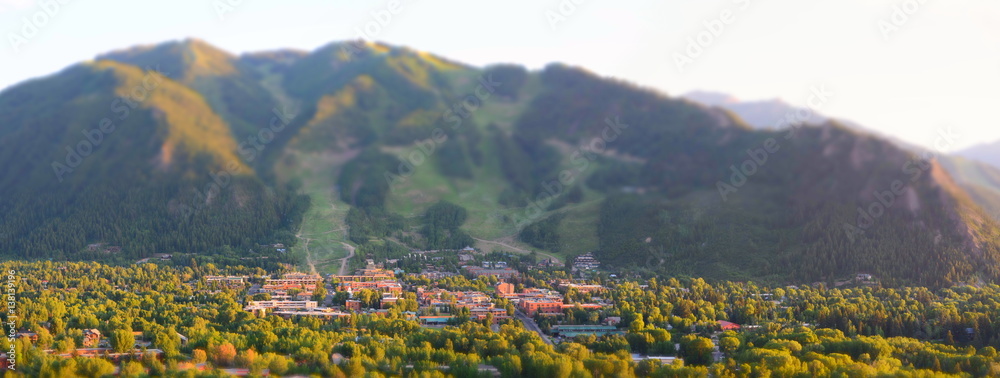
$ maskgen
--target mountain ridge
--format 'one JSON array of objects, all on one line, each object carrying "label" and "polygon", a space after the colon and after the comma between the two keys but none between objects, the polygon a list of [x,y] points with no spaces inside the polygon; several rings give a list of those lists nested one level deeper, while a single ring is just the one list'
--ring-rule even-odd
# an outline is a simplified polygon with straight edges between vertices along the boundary
[{"label": "mountain ridge", "polygon": [[[232,55],[200,41],[187,40],[102,54],[96,64],[129,72],[129,86],[142,85],[141,67],[160,67],[173,75],[150,96],[152,107],[140,107],[103,146],[100,158],[86,158],[70,185],[55,185],[50,166],[26,161],[40,153],[0,153],[0,163],[20,168],[3,178],[9,189],[0,190],[0,235],[0,249],[20,257],[107,258],[85,250],[92,243],[121,244],[131,258],[158,252],[181,252],[251,261],[323,261],[346,257],[344,241],[357,245],[354,266],[369,258],[403,258],[413,249],[498,248],[496,242],[564,258],[592,250],[610,267],[648,273],[781,282],[831,280],[865,270],[889,283],[947,284],[1000,278],[1000,232],[979,206],[988,192],[959,187],[941,165],[833,120],[781,130],[759,130],[732,111],[709,107],[559,63],[534,72],[515,65],[469,66],[412,49],[378,43],[334,42],[309,53],[285,51]],[[0,144],[4,150],[51,151],[77,141],[104,106],[123,94],[103,76],[73,68],[47,78],[26,82],[0,93]],[[291,254],[277,254],[262,245],[289,245]],[[719,183],[731,184],[736,192],[720,197]],[[277,123],[274,109],[295,109]],[[51,204],[42,205],[26,196],[34,191]],[[46,93],[62,93],[55,100],[40,102]],[[104,191],[113,181],[120,189]]]},{"label": "mountain ridge", "polygon": [[994,141],[996,142],[985,143],[970,147],[957,152],[955,154],[966,158],[983,162],[992,166],[1000,168],[1000,141]]},{"label": "mountain ridge", "polygon": [[[976,202],[987,210],[995,218],[1000,220],[1000,183],[995,177],[1000,174],[998,165],[989,166],[972,161],[977,159],[962,151],[950,154],[933,151],[893,138],[882,135],[871,128],[853,122],[837,120],[849,127],[860,132],[876,135],[889,141],[914,154],[932,156],[938,159],[963,189],[969,192]],[[732,111],[748,121],[754,127],[764,129],[768,128],[778,120],[782,119],[788,114],[795,114],[802,109],[788,104],[780,100],[767,100],[743,102],[733,96],[717,92],[696,91],[683,96],[710,106],[717,106]],[[822,121],[830,119],[809,109],[812,119]]]}]

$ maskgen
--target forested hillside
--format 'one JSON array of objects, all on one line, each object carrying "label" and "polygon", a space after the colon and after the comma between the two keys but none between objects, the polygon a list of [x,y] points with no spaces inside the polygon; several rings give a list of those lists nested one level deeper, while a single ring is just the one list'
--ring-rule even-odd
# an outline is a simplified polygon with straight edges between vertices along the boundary
[{"label": "forested hillside", "polygon": [[[517,132],[530,140],[558,139],[571,144],[585,143],[603,131],[603,118],[620,115],[630,125],[619,138],[606,144],[617,154],[635,157],[630,169],[622,169],[623,162],[595,172],[586,185],[603,188],[608,197],[601,207],[599,255],[605,260],[643,267],[651,265],[666,273],[746,279],[766,277],[823,280],[862,271],[931,285],[973,278],[977,272],[995,280],[998,252],[994,221],[985,216],[934,162],[923,160],[886,142],[831,123],[779,131],[752,131],[726,113],[713,113],[691,105],[563,67],[551,66],[541,74],[552,90],[542,94],[519,121]],[[616,183],[596,185],[601,177]]]},{"label": "forested hillside", "polygon": [[[9,256],[36,258],[136,259],[156,252],[213,254],[224,250],[261,257],[274,253],[276,242],[291,246],[289,257],[309,265],[347,257],[347,247],[357,247],[353,265],[367,258],[401,256],[414,249],[451,249],[473,244],[480,248],[538,252],[563,260],[591,250],[611,268],[719,279],[781,282],[828,281],[859,272],[873,273],[885,282],[935,285],[996,280],[1000,271],[1000,230],[983,209],[988,193],[954,181],[939,164],[833,122],[773,130],[754,130],[736,115],[557,63],[534,72],[512,64],[472,67],[409,48],[354,41],[330,44],[311,52],[281,51],[234,56],[195,39],[113,52],[45,78],[29,81],[0,93],[0,160],[8,169],[0,179],[0,248]],[[76,151],[79,143],[93,144],[93,151]],[[100,131],[106,117],[116,131]],[[108,245],[121,247],[121,252],[106,253]]]},{"label": "forested hillside", "polygon": [[269,187],[255,177],[247,161],[240,157],[228,126],[197,93],[170,78],[166,73],[108,61],[76,65],[54,76],[28,82],[0,93],[0,161],[7,167],[0,186],[0,249],[9,256],[32,258],[78,258],[131,261],[158,252],[202,252],[226,245],[248,248],[278,240],[294,242],[290,232],[309,202],[281,186]]},{"label": "forested hillside", "polygon": [[[974,201],[996,219],[1000,220],[1000,163],[1000,159],[991,158],[990,152],[998,151],[995,147],[986,144],[947,155],[941,151],[931,151],[897,139],[882,135],[870,128],[853,122],[836,120],[847,127],[860,133],[878,135],[902,148],[915,154],[936,159],[963,189],[968,192]],[[705,105],[718,107],[735,113],[755,128],[764,129],[780,129],[788,126],[787,121],[788,117],[794,115],[796,119],[802,114],[810,114],[805,122],[817,124],[825,122],[829,119],[817,113],[815,109],[798,108],[778,100],[742,101],[721,93],[707,92],[693,92],[684,95],[684,97]],[[952,143],[947,138],[941,142]],[[945,133],[951,130],[940,130]]]}]

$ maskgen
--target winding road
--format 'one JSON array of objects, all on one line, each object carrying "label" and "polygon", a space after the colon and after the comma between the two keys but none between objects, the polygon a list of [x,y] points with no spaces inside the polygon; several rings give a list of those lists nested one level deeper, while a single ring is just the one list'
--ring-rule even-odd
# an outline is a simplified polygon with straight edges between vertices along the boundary
[{"label": "winding road", "polygon": [[[502,246],[523,254],[530,254],[532,251],[527,250],[516,247],[502,242],[486,240],[477,238],[472,238],[475,240],[481,242],[493,244]],[[554,262],[558,264],[562,263],[561,259],[554,255],[547,253],[539,251],[535,251],[537,254],[553,260]]]},{"label": "winding road", "polygon": [[338,271],[338,275],[345,275],[348,261],[355,255],[355,247],[348,244],[344,242],[341,242],[344,246],[349,252],[348,256],[342,259],[341,260],[341,265]]}]

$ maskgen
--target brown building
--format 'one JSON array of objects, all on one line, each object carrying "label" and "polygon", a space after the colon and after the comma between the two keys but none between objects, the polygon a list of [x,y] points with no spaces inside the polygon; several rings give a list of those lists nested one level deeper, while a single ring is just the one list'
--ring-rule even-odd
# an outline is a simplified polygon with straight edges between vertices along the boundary
[{"label": "brown building", "polygon": [[489,313],[493,315],[493,323],[496,324],[502,320],[511,318],[508,315],[506,310],[501,308],[489,307],[483,306],[485,307],[478,307],[470,309],[470,314],[471,318],[478,320],[482,320],[487,318]]},{"label": "brown building", "polygon": [[496,287],[497,292],[502,296],[503,295],[510,295],[514,293],[515,287],[513,284],[505,282],[500,282]]},{"label": "brown building", "polygon": [[345,308],[349,310],[357,311],[361,311],[361,302],[358,300],[347,300],[345,303]]},{"label": "brown building", "polygon": [[563,304],[561,300],[542,298],[526,298],[520,300],[519,305],[522,312],[529,316],[533,316],[539,313],[545,315],[562,314],[563,308]]},{"label": "brown building", "polygon": [[83,336],[82,346],[85,348],[93,348],[97,347],[100,343],[101,338],[101,334],[99,330],[95,329],[87,329],[83,331],[84,337]]},{"label": "brown building", "polygon": [[567,291],[570,289],[575,289],[579,292],[584,293],[592,293],[601,292],[607,289],[600,285],[583,284],[565,283],[560,283],[559,288]]}]

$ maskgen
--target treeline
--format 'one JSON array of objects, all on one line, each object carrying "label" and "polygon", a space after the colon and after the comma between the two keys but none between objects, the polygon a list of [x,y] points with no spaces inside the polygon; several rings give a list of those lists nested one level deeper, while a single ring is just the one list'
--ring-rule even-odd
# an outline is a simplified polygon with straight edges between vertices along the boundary
[{"label": "treeline", "polygon": [[[135,187],[110,183],[87,185],[67,198],[59,194],[47,192],[19,195],[0,200],[3,216],[0,220],[0,249],[12,257],[22,258],[83,259],[103,261],[115,259],[135,260],[157,253],[219,253],[224,246],[247,250],[261,244],[281,243],[295,245],[294,232],[310,204],[309,197],[288,188],[269,188],[257,180],[237,177],[226,188],[221,190],[206,204],[206,199],[186,193],[193,187],[183,183],[160,183]],[[121,251],[110,254],[103,252],[110,247],[119,247]],[[89,244],[100,244],[92,251],[88,250]]]},{"label": "treeline", "polygon": [[439,172],[446,177],[469,179],[474,178],[474,170],[481,167],[483,163],[483,155],[479,145],[482,139],[481,133],[475,125],[466,125],[459,131],[451,132],[446,141],[435,148],[439,149],[434,153],[434,160]]},{"label": "treeline", "polygon": [[519,238],[523,241],[535,247],[555,252],[561,251],[561,244],[558,229],[560,222],[564,216],[560,214],[556,214],[527,226],[519,232]]},{"label": "treeline", "polygon": [[404,224],[402,217],[397,214],[392,213],[382,208],[366,208],[352,207],[349,211],[345,220],[346,224],[350,227],[349,232],[349,238],[353,243],[363,244],[375,238],[383,238],[391,235],[402,228]]},{"label": "treeline", "polygon": [[[699,276],[723,280],[762,280],[773,283],[822,282],[833,283],[860,273],[872,274],[885,284],[892,286],[911,284],[939,287],[996,277],[997,243],[988,233],[977,253],[961,242],[965,236],[955,233],[952,222],[941,208],[928,203],[918,219],[900,206],[877,219],[873,227],[857,235],[849,235],[844,226],[858,224],[857,205],[833,202],[789,210],[783,204],[783,189],[750,188],[746,199],[737,198],[723,204],[695,203],[667,199],[655,194],[632,194],[610,193],[601,206],[598,229],[600,247],[596,252],[601,260],[622,268],[634,267],[651,274]],[[927,227],[943,231],[940,235],[928,232]],[[797,199],[806,196],[796,191]]]},{"label": "treeline", "polygon": [[511,206],[524,206],[538,194],[543,193],[542,182],[558,181],[558,170],[562,157],[556,149],[546,144],[544,139],[532,139],[516,135],[512,136],[495,127],[491,127],[490,131],[499,158],[502,171],[512,190],[512,196],[504,201]]},{"label": "treeline", "polygon": [[495,87],[494,95],[502,96],[512,100],[517,100],[519,92],[530,76],[527,69],[522,66],[514,64],[496,64],[486,68],[482,75],[488,79],[500,84]]},{"label": "treeline", "polygon": [[443,201],[429,207],[423,217],[423,227],[421,231],[426,240],[426,245],[427,249],[458,249],[475,244],[473,238],[459,228],[465,221],[467,217],[467,211],[460,206],[444,201]]}]

